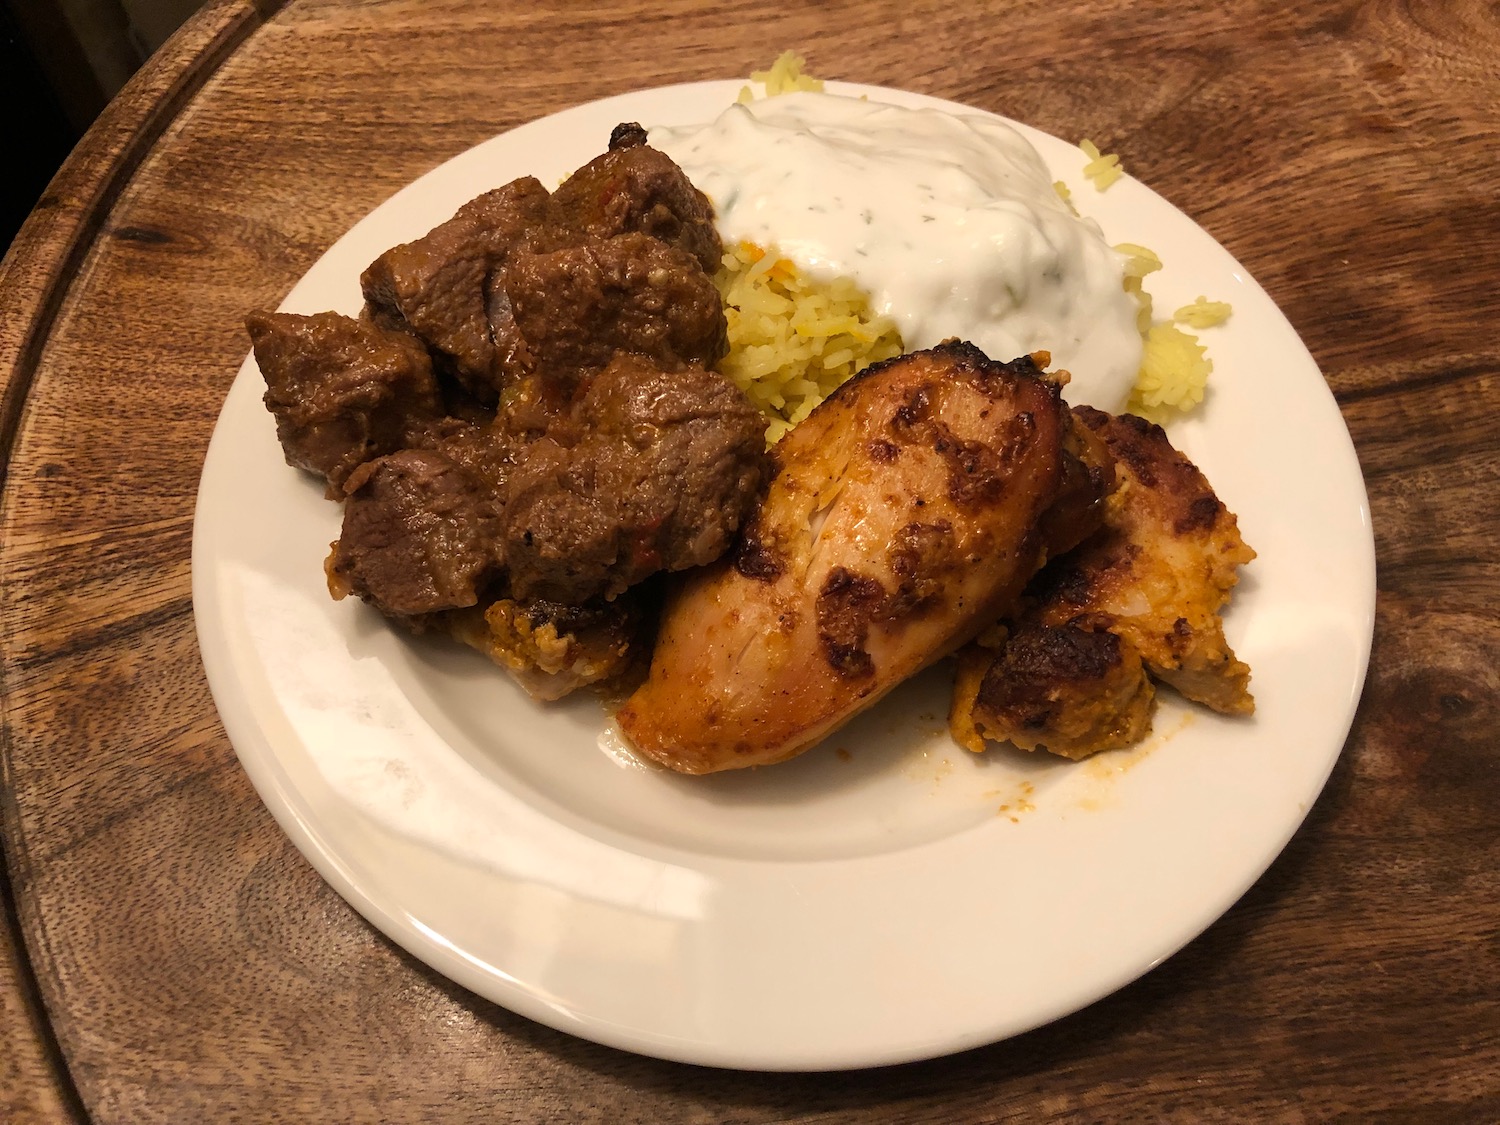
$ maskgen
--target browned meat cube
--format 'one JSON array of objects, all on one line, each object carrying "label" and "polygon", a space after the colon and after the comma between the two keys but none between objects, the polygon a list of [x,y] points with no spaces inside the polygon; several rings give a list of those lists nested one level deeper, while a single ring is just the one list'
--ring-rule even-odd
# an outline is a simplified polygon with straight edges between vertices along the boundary
[{"label": "browned meat cube", "polygon": [[638,356],[622,353],[594,381],[575,408],[569,425],[559,425],[528,446],[509,478],[504,515],[504,556],[515,596],[576,603],[601,594],[610,598],[651,574],[705,564],[726,550],[755,497],[764,463],[764,419],[725,376],[693,366],[665,372]]},{"label": "browned meat cube", "polygon": [[341,536],[327,562],[329,589],[337,599],[352,593],[392,616],[417,615],[476,605],[482,588],[495,571],[494,551],[496,518],[491,491],[476,475],[437,450],[404,450],[368,463],[349,478]]},{"label": "browned meat cube", "polygon": [[646,144],[646,133],[637,125],[619,125],[611,136],[610,150],[577,170],[552,195],[553,214],[557,222],[588,235],[605,238],[632,231],[652,235],[694,256],[709,275],[718,269],[723,251],[713,220],[713,206],[668,156]]},{"label": "browned meat cube", "polygon": [[466,389],[491,403],[510,375],[518,342],[503,332],[497,340],[488,317],[486,283],[517,246],[547,246],[557,239],[549,223],[549,194],[534,177],[525,177],[482,195],[461,207],[452,218],[421,238],[385,251],[361,276],[361,286],[372,316],[380,323],[408,327],[440,354]]},{"label": "browned meat cube", "polygon": [[668,368],[692,362],[710,368],[727,352],[726,322],[717,288],[693,257],[647,235],[627,234],[607,239],[588,239],[581,244],[545,253],[517,253],[501,274],[514,322],[538,371],[565,375],[605,367],[618,349],[641,354]]},{"label": "browned meat cube", "polygon": [[329,312],[310,316],[256,311],[246,321],[260,369],[268,387],[263,400],[276,419],[278,437],[288,463],[326,476],[331,499],[340,495],[344,482],[361,463],[403,447],[412,432],[439,417],[440,403],[428,353],[414,337]]}]

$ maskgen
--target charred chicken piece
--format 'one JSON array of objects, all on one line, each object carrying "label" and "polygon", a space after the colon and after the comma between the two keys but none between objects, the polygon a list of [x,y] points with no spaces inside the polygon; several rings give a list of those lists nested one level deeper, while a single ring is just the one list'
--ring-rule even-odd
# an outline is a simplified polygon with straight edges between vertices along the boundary
[{"label": "charred chicken piece", "polygon": [[665,371],[642,357],[622,352],[593,380],[565,418],[556,421],[520,455],[507,483],[501,534],[510,587],[516,596],[578,604],[596,596],[614,597],[651,574],[697,566],[712,561],[727,549],[757,494],[764,470],[764,419],[726,377],[694,365]]},{"label": "charred chicken piece", "polygon": [[1106,504],[1105,526],[1073,552],[1052,562],[1027,591],[1029,604],[998,651],[974,648],[965,652],[950,722],[956,739],[971,749],[983,749],[983,737],[1076,758],[1134,743],[1148,731],[1152,694],[1146,671],[1190,699],[1229,715],[1253,712],[1248,666],[1236,659],[1224,637],[1220,613],[1238,579],[1238,568],[1255,557],[1240,535],[1236,521],[1192,462],[1172,447],[1161,428],[1132,415],[1112,416],[1086,406],[1073,411],[1083,425],[1106,443],[1116,462],[1120,485]]},{"label": "charred chicken piece", "polygon": [[1085,628],[1086,621],[1051,626],[1027,618],[1007,635],[998,651],[972,644],[961,651],[949,724],[956,741],[970,750],[983,751],[985,736],[1010,742],[1024,750],[1045,749],[1058,756],[1081,759],[1099,751],[1133,745],[1150,732],[1155,692],[1136,648],[1107,630]]},{"label": "charred chicken piece", "polygon": [[435,620],[435,624],[460,641],[476,649],[507,670],[533,698],[545,701],[557,700],[579,688],[617,680],[634,666],[649,621],[643,600],[632,591],[612,602],[598,601],[577,607],[542,600],[520,601],[502,597],[483,607],[452,611]]},{"label": "charred chicken piece", "polygon": [[547,248],[566,240],[550,221],[550,195],[536,178],[526,177],[486,193],[462,206],[454,216],[421,238],[391,248],[374,261],[360,278],[369,316],[379,324],[407,329],[423,339],[470,393],[491,404],[523,361],[522,344],[500,310],[497,325],[492,329],[486,284],[517,247]]},{"label": "charred chicken piece", "polygon": [[910,675],[957,648],[1000,615],[1011,611],[1025,583],[1053,550],[1073,544],[1096,525],[1112,471],[1098,444],[1079,439],[1055,382],[1044,378],[1032,358],[996,364],[971,345],[952,343],[873,366],[836,391],[776,448],[777,473],[734,553],[691,578],[666,607],[648,680],[617,713],[622,728],[639,752],[680,772],[699,773],[784,761],[808,748]]},{"label": "charred chicken piece", "polygon": [[310,316],[256,311],[246,321],[258,365],[267,384],[263,402],[276,418],[277,433],[288,463],[325,476],[330,498],[341,496],[343,483],[362,463],[405,446],[413,433],[438,419],[441,409],[438,389],[427,352],[415,337],[329,312]]}]

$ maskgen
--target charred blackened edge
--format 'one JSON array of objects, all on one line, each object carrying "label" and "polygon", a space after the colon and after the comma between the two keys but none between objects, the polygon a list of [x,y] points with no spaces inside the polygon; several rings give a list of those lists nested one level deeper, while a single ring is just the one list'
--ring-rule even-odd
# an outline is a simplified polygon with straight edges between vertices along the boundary
[{"label": "charred blackened edge", "polygon": [[611,133],[608,144],[608,151],[617,151],[645,145],[648,139],[647,130],[637,122],[627,122],[616,125]]},{"label": "charred blackened edge", "polygon": [[817,631],[824,658],[840,677],[849,680],[870,678],[875,674],[874,662],[866,647],[870,626],[878,616],[887,599],[887,593],[880,581],[865,575],[859,575],[843,567],[834,567],[828,574],[816,600]]},{"label": "charred blackened edge", "polygon": [[1062,402],[1060,384],[1050,378],[1037,361],[1037,356],[1048,359],[1047,352],[1021,356],[1009,361],[994,360],[975,344],[954,337],[931,348],[906,353],[874,363],[853,375],[830,394],[813,412],[822,409],[824,404],[834,401],[857,383],[886,369],[915,357],[944,355],[958,361],[964,369],[979,377],[992,377],[1002,374],[1037,380],[1047,386],[1058,402]]},{"label": "charred blackened edge", "polygon": [[1173,495],[1190,496],[1174,520],[1173,531],[1178,535],[1212,530],[1228,511],[1196,464],[1173,445],[1165,430],[1157,424],[1133,414],[1110,415],[1087,406],[1073,407],[1073,414],[1090,430],[1104,439],[1112,455],[1128,467],[1143,486],[1151,489],[1164,488]]}]

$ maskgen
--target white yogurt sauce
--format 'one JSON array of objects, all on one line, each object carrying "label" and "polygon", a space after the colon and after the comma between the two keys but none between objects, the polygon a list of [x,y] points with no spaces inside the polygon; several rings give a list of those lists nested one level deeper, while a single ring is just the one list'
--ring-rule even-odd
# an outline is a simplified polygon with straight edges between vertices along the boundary
[{"label": "white yogurt sauce", "polygon": [[1140,365],[1142,348],[1134,300],[1122,289],[1122,256],[1109,247],[1096,223],[1076,217],[1058,195],[1041,156],[1016,130],[991,118],[908,108],[823,93],[793,93],[732,106],[707,126],[652,129],[649,142],[672,157],[713,201],[721,236],[774,246],[813,275],[850,277],[871,296],[873,309],[895,319],[908,350],[928,347],[955,336],[972,341],[994,359],[1007,360],[1042,349],[1074,377],[1065,394],[1069,401],[1113,411],[1123,408]]}]

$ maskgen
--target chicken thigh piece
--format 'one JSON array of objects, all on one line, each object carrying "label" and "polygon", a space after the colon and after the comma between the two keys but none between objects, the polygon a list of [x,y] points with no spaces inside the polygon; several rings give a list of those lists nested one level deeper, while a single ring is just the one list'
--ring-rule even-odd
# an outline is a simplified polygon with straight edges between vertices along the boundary
[{"label": "chicken thigh piece", "polygon": [[774,449],[776,474],[735,549],[713,566],[693,574],[666,607],[648,679],[617,713],[622,730],[640,753],[679,772],[697,774],[780,762],[807,749],[918,670],[948,654],[1013,606],[1026,582],[1048,557],[1077,543],[1097,525],[1114,473],[1106,448],[1075,422],[1059,396],[1060,381],[1043,376],[1035,359],[995,363],[972,345],[954,342],[872,366],[839,389]]},{"label": "chicken thigh piece", "polygon": [[1133,415],[1114,416],[1081,405],[1074,412],[1080,423],[1110,447],[1120,483],[1105,505],[1104,526],[1076,550],[1050,563],[1027,588],[1022,615],[1009,623],[999,645],[969,647],[961,655],[949,725],[957,742],[975,751],[983,750],[986,738],[1076,759],[1137,743],[1150,729],[1155,693],[1149,676],[1169,684],[1189,699],[1226,714],[1251,714],[1250,668],[1230,650],[1219,615],[1238,580],[1238,569],[1256,556],[1241,537],[1236,520],[1194,464],[1172,446],[1161,428]]},{"label": "chicken thigh piece", "polygon": [[1155,689],[1137,649],[1102,623],[1084,618],[1050,626],[1029,615],[1005,631],[998,648],[972,643],[959,653],[950,714],[950,730],[956,742],[977,753],[986,750],[985,738],[1008,742],[1025,751],[1041,749],[1077,761],[1102,751],[1134,745],[1150,733],[1155,705]]},{"label": "chicken thigh piece", "polygon": [[1041,616],[1049,625],[1094,614],[1110,620],[1109,630],[1137,649],[1151,674],[1191,700],[1226,714],[1251,714],[1250,668],[1236,657],[1225,638],[1221,613],[1238,581],[1238,570],[1255,558],[1255,551],[1242,540],[1235,515],[1224,505],[1200,470],[1171,444],[1160,427],[1133,415],[1114,416],[1084,406],[1073,412],[1094,435],[1106,442],[1119,468],[1120,488],[1107,505],[1104,530],[1066,561],[1040,578]]}]

